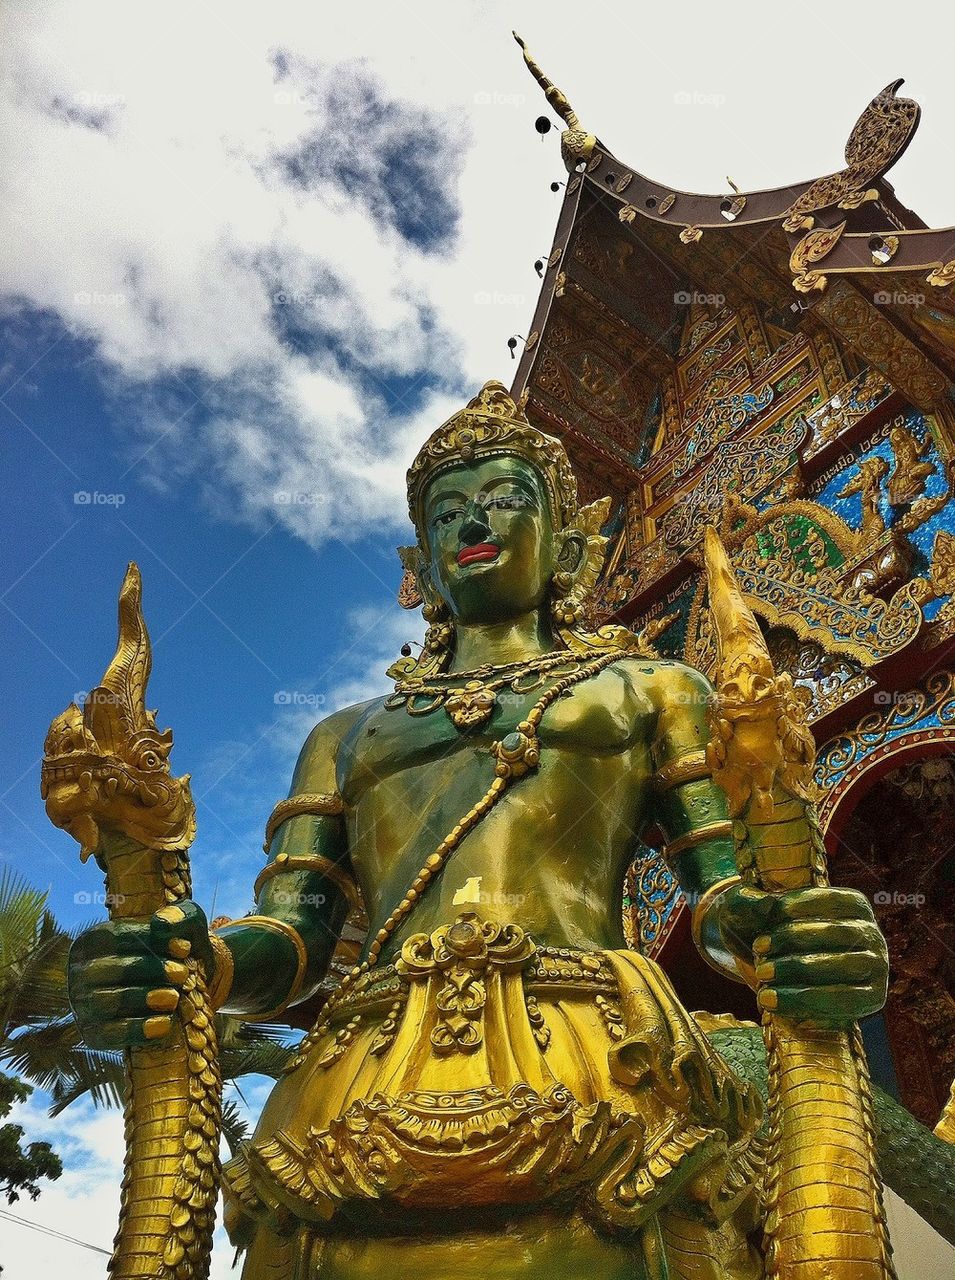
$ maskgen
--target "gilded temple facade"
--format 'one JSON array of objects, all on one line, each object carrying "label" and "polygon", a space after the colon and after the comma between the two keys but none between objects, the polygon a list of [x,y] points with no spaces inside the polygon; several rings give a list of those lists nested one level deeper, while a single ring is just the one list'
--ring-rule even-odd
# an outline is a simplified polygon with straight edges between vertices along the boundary
[{"label": "gilded temple facade", "polygon": [[[599,591],[600,621],[624,622],[653,642],[658,652],[711,671],[714,657],[703,575],[702,538],[708,524],[718,527],[778,669],[809,691],[824,800],[820,814],[834,880],[869,895],[891,948],[892,982],[882,1024],[869,1029],[874,1070],[921,1121],[935,1125],[955,1071],[955,341],[955,229],[932,230],[900,203],[884,174],[912,139],[920,109],[890,84],[868,106],[848,136],[844,169],[811,182],[771,191],[705,196],[680,192],[642,176],[581,127],[565,98],[527,61],[567,125],[561,148],[569,176],[541,292],[512,388],[536,426],[563,439],[578,475],[583,502],[610,494],[612,552]],[[690,941],[687,907],[651,841],[631,871],[624,907],[632,942],[662,961],[691,1005],[752,1015],[751,1000],[702,966]]]}]

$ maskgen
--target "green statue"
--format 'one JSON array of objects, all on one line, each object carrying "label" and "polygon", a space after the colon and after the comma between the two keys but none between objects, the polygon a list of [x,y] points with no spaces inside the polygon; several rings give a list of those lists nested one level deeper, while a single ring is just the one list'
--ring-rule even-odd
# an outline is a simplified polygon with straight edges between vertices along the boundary
[{"label": "green statue", "polygon": [[[661,968],[625,945],[621,884],[645,826],[653,820],[667,833],[665,856],[693,909],[693,937],[712,965],[752,985],[780,1044],[786,1029],[804,1023],[852,1062],[850,1023],[882,1007],[887,983],[887,948],[861,895],[789,875],[779,849],[818,851],[805,780],[807,756],[791,697],[751,658],[735,660],[717,720],[709,681],[680,662],[659,660],[623,628],[591,625],[587,602],[602,561],[607,503],[581,508],[563,446],[533,428],[500,383],[492,383],[429,439],[409,471],[409,504],[418,544],[403,555],[430,624],[421,654],[394,665],[395,692],[337,713],[316,726],[303,747],[289,794],[268,821],[268,861],[256,883],[256,914],[212,929],[188,895],[149,919],[111,920],[78,938],[71,959],[71,999],[88,1042],[107,1048],[163,1045],[187,976],[201,965],[214,1006],[247,1019],[282,1021],[283,1011],[312,998],[352,947],[348,968],[266,1105],[252,1141],[224,1170],[228,1227],[250,1280],[459,1277],[747,1280],[764,1275],[762,1178],[769,1143],[757,1088],[730,1069],[705,1021],[684,1011]],[[831,1269],[834,1277],[890,1276],[877,1185],[867,1165],[860,1194],[869,1196],[878,1256]],[[818,1207],[802,1186],[806,1212],[825,1212],[833,1233],[854,1234],[855,1200]],[[714,625],[730,647],[736,618],[728,604]],[[782,866],[769,891],[746,867]],[[745,689],[771,709],[769,721],[746,710]],[[363,944],[349,944],[346,919],[368,925]],[[86,841],[99,857],[109,830],[94,830]],[[783,1267],[770,1255],[770,1274],[822,1274]],[[850,1139],[868,1160],[868,1130]]]}]

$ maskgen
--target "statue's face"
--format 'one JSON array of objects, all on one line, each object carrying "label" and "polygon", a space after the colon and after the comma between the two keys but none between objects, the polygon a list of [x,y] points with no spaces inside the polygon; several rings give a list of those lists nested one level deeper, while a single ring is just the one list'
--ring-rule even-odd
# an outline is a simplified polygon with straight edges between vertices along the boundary
[{"label": "statue's face", "polygon": [[534,467],[517,457],[488,457],[469,465],[463,463],[437,476],[425,489],[421,531],[434,585],[456,619],[466,623],[501,622],[541,607],[548,599],[548,587],[555,568],[556,539],[543,480]]}]

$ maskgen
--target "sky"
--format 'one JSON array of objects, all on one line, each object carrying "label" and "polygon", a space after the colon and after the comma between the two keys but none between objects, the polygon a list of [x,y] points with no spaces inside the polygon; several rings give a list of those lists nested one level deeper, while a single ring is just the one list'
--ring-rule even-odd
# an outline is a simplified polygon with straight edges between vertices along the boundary
[{"label": "sky", "polygon": [[[677,189],[725,192],[727,174],[745,191],[781,185],[840,167],[844,141],[867,100],[898,75],[924,109],[919,133],[891,176],[901,199],[936,227],[955,223],[955,176],[947,163],[955,106],[945,36],[932,3],[829,6],[823,22],[806,25],[784,4],[567,3],[261,3],[69,4],[49,0],[4,6],[0,100],[0,443],[5,499],[1,506],[0,625],[5,732],[0,737],[0,863],[50,891],[50,906],[70,928],[96,919],[99,881],[67,835],[50,827],[37,792],[43,739],[50,719],[97,681],[115,645],[115,599],[128,560],[139,562],[155,656],[149,703],[175,734],[174,769],[192,774],[200,830],[192,850],[196,897],[215,915],[248,910],[266,816],[286,791],[297,752],[311,726],[330,711],[387,689],[384,669],[423,626],[397,606],[398,544],[409,540],[403,473],[423,438],[489,378],[512,378],[508,337],[528,332],[539,283],[532,264],[549,251],[560,200],[559,130],[541,138],[533,123],[547,109],[509,34],[513,25],[592,131],[626,163]],[[104,1246],[112,1237],[120,1153],[118,1118],[77,1107],[50,1123],[40,1096],[25,1109],[32,1136],[53,1133],[69,1172],[19,1213]],[[0,1219],[4,1280],[43,1274],[102,1275],[102,1258]],[[229,1249],[218,1249],[215,1274],[224,1276]]]}]

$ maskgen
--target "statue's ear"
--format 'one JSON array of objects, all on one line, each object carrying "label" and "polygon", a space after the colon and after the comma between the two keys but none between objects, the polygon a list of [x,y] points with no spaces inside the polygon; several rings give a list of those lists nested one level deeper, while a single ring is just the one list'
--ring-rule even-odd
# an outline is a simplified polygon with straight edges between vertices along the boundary
[{"label": "statue's ear", "polygon": [[587,538],[579,528],[572,526],[561,531],[558,537],[556,564],[557,570],[572,580],[576,580],[586,564],[588,549]]},{"label": "statue's ear", "polygon": [[428,562],[420,545],[398,547],[398,553],[404,568],[404,575],[398,596],[399,602],[405,608],[412,609],[423,605],[423,612],[426,619],[430,621],[445,616],[447,611],[445,603],[434,586]]},{"label": "statue's ear", "polygon": [[423,603],[423,597],[419,585],[417,564],[418,550],[417,546],[402,546],[397,549],[404,570],[402,579],[398,590],[398,602],[401,608],[411,610],[420,607]]}]

